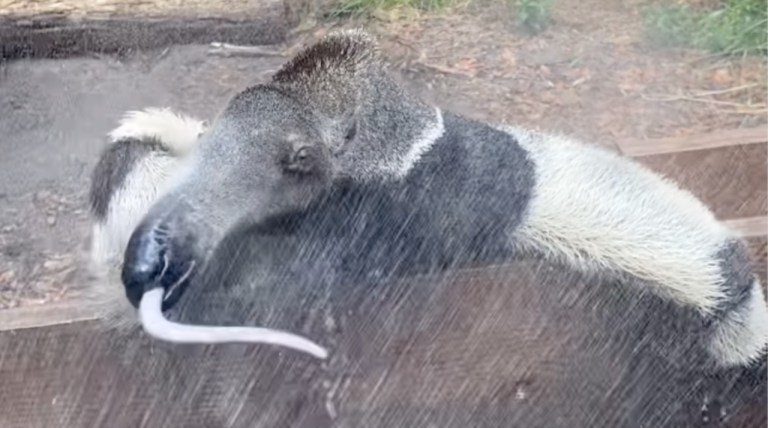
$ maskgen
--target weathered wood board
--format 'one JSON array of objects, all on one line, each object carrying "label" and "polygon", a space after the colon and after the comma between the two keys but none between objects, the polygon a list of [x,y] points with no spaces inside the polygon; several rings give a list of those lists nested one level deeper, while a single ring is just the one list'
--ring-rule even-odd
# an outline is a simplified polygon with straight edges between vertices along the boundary
[{"label": "weathered wood board", "polygon": [[690,427],[714,426],[722,408],[728,416],[742,418],[737,427],[765,426],[766,367],[756,369],[758,382],[741,372],[723,372],[713,378],[687,368],[690,363],[672,323],[663,331],[636,328],[668,313],[647,295],[613,293],[583,277],[570,275],[537,263],[523,262],[508,266],[468,271],[441,280],[424,278],[395,285],[390,299],[373,299],[341,321],[329,364],[321,363],[299,354],[266,347],[231,345],[215,347],[170,346],[133,335],[123,336],[99,330],[97,321],[2,332],[0,340],[0,427],[65,427],[341,427],[613,427],[617,426]]},{"label": "weathered wood board", "polygon": [[273,44],[283,42],[287,34],[300,20],[300,9],[306,6],[302,0],[244,0],[222,1],[182,0],[171,1],[153,0],[134,0],[105,2],[74,0],[2,0],[0,4],[0,59],[24,57],[64,57],[87,53],[122,53],[177,44],[220,42],[250,45]]},{"label": "weathered wood board", "polygon": [[768,156],[768,145],[764,143],[723,147],[695,151],[649,155],[636,159],[654,170],[680,183],[681,187],[689,190],[712,208],[717,217],[725,220],[757,216],[765,216],[768,212],[768,173],[766,167]]},{"label": "weathered wood board", "polygon": [[674,154],[692,151],[697,151],[763,143],[768,142],[768,126],[722,130],[708,134],[647,140],[620,141],[621,150],[626,156],[637,157],[667,154]]}]

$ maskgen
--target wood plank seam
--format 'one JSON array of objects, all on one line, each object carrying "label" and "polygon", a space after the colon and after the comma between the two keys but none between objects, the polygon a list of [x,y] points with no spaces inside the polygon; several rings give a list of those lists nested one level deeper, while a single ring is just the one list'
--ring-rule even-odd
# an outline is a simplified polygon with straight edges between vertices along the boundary
[{"label": "wood plank seam", "polygon": [[728,227],[740,234],[744,238],[763,237],[768,235],[768,216],[753,216],[755,217],[740,218],[736,219],[726,220],[724,222]]},{"label": "wood plank seam", "polygon": [[7,331],[15,331],[33,328],[38,328],[56,325],[60,325],[97,319],[98,317],[95,311],[90,311],[83,307],[83,303],[73,300],[64,300],[57,302],[0,310],[0,332]]},{"label": "wood plank seam", "polygon": [[768,127],[764,126],[735,129],[715,132],[710,134],[647,140],[618,141],[617,145],[623,154],[632,157],[638,157],[685,152],[764,143],[768,142]]}]

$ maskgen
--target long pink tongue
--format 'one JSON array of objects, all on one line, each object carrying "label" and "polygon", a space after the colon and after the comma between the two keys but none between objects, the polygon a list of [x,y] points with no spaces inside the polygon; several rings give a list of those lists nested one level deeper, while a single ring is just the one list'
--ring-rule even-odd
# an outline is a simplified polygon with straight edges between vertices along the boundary
[{"label": "long pink tongue", "polygon": [[144,293],[139,306],[139,317],[144,330],[150,335],[158,339],[174,343],[212,344],[219,343],[259,343],[276,345],[294,349],[311,355],[320,359],[327,359],[328,351],[324,348],[305,338],[297,335],[272,329],[255,327],[203,326],[188,325],[171,322],[164,318],[161,310],[164,292],[163,288],[156,288]]}]

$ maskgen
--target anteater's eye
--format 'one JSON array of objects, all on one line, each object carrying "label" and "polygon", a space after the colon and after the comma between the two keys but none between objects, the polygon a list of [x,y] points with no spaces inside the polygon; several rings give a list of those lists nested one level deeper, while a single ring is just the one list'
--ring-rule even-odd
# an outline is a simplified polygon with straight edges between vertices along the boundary
[{"label": "anteater's eye", "polygon": [[306,162],[311,156],[310,149],[307,147],[302,147],[295,153],[294,158],[294,162]]},{"label": "anteater's eye", "polygon": [[304,173],[314,170],[316,157],[315,149],[310,146],[305,146],[299,148],[290,155],[284,169],[288,171]]}]

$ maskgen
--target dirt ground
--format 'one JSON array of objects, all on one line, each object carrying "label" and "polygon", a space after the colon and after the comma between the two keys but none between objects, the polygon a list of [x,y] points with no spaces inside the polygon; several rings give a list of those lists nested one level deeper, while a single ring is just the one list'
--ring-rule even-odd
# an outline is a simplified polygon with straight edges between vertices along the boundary
[{"label": "dirt ground", "polygon": [[84,266],[89,231],[87,197],[90,174],[99,153],[106,142],[106,135],[125,111],[150,106],[168,106],[204,118],[212,117],[235,92],[247,85],[264,79],[282,63],[280,58],[251,59],[214,57],[208,54],[209,47],[204,45],[170,47],[162,51],[140,53],[127,58],[95,57],[60,60],[26,60],[9,63],[3,71],[0,87],[0,132],[3,155],[0,159],[0,308],[47,302],[64,298],[70,290],[86,281]]},{"label": "dirt ground", "polygon": [[[547,32],[530,38],[514,31],[511,12],[503,7],[483,5],[433,16],[391,12],[366,26],[382,37],[383,49],[407,84],[442,106],[476,118],[510,122],[571,134],[591,142],[609,145],[621,139],[644,139],[702,133],[718,129],[766,125],[766,64],[764,58],[722,59],[697,51],[651,49],[643,40],[639,1],[562,0],[555,2],[555,23]],[[167,106],[210,119],[238,89],[266,79],[286,58],[279,57],[253,58],[212,56],[207,45],[190,45],[138,53],[122,58],[95,56],[62,60],[22,60],[0,65],[0,130],[3,155],[0,159],[0,309],[61,299],[86,279],[82,265],[87,248],[88,220],[86,204],[89,175],[108,132],[124,110],[153,106]],[[325,23],[297,33],[287,46],[279,46],[287,56],[299,46],[325,33],[331,26]]]},{"label": "dirt ground", "polygon": [[596,0],[559,0],[554,3],[555,23],[544,33],[530,38],[515,31],[511,12],[503,8],[486,6],[472,12],[405,21],[397,20],[379,23],[377,27],[388,40],[387,51],[397,56],[407,76],[435,87],[440,101],[475,117],[516,122],[572,134],[590,141],[609,144],[619,139],[641,139],[688,135],[768,123],[766,63],[764,58],[744,58],[725,60],[700,51],[670,50],[663,51],[650,47],[644,40],[640,10],[647,2]]}]

